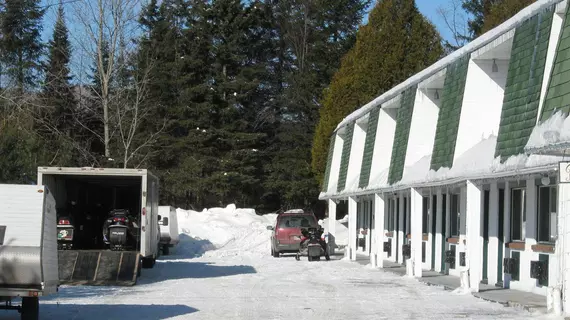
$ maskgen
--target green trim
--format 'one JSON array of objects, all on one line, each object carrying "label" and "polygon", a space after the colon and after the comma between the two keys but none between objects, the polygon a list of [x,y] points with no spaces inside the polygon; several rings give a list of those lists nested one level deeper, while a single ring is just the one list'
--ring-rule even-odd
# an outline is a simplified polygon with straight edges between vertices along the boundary
[{"label": "green trim", "polygon": [[346,182],[347,175],[352,143],[355,123],[353,122],[347,126],[346,133],[344,137],[343,147],[342,151],[340,168],[339,173],[339,177],[337,187],[337,192],[344,190]]},{"label": "green trim", "polygon": [[441,107],[439,113],[431,161],[431,169],[436,170],[442,167],[452,168],[453,162],[463,100],[469,62],[470,58],[470,53],[447,67],[442,96]]},{"label": "green trim", "polygon": [[395,133],[394,141],[389,172],[389,176],[388,183],[392,184],[402,179],[409,137],[411,123],[415,101],[415,97],[417,89],[417,85],[407,88],[402,94],[400,105],[397,114]]},{"label": "green trim", "polygon": [[547,55],[554,7],[552,7],[532,17],[516,28],[505,89],[500,123],[495,153],[495,157],[501,156],[501,161],[505,161],[508,157],[524,153],[524,148],[536,123]]},{"label": "green trim", "polygon": [[330,141],[327,159],[326,169],[325,170],[324,179],[321,191],[326,192],[328,189],[331,168],[334,151],[334,149],[336,138],[336,133],[331,137]]},{"label": "green trim", "polygon": [[560,33],[559,40],[557,45],[556,54],[547,91],[546,96],[540,117],[541,121],[548,119],[551,115],[557,111],[561,111],[567,114],[570,110],[570,79],[570,9],[570,5],[566,10],[562,29]]},{"label": "green trim", "polygon": [[367,129],[364,149],[359,182],[359,188],[364,188],[368,186],[369,182],[372,164],[373,158],[374,148],[376,137],[378,122],[379,118],[380,108],[376,108],[370,112]]}]

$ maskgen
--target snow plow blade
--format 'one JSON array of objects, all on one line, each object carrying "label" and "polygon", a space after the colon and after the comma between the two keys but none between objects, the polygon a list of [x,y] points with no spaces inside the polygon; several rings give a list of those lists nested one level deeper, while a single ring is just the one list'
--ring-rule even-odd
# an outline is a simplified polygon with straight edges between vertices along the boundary
[{"label": "snow plow blade", "polygon": [[60,250],[58,254],[59,256],[59,276],[60,284],[65,285],[83,285],[106,286],[132,286],[136,284],[139,268],[140,254],[135,251],[108,251],[86,250]]}]

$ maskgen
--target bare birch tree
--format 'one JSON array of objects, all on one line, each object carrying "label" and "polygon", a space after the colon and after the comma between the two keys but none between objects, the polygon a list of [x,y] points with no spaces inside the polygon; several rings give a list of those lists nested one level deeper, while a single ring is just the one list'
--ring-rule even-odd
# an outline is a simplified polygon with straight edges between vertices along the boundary
[{"label": "bare birch tree", "polygon": [[100,86],[100,91],[96,93],[103,111],[103,136],[106,158],[111,158],[111,143],[112,135],[110,107],[112,96],[112,84],[113,78],[119,70],[127,67],[118,60],[121,39],[125,39],[127,44],[136,37],[134,30],[137,26],[137,9],[140,4],[140,0],[93,0],[74,3],[75,15],[79,23],[83,26],[84,32],[83,37],[78,41],[87,55],[93,57],[96,68],[95,76]]},{"label": "bare birch tree", "polygon": [[445,40],[444,46],[447,51],[453,51],[462,47],[469,42],[468,18],[465,11],[462,7],[462,0],[450,0],[449,4],[445,6],[441,6],[437,8],[437,13],[444,23],[447,29],[451,32],[452,38],[452,42]]}]

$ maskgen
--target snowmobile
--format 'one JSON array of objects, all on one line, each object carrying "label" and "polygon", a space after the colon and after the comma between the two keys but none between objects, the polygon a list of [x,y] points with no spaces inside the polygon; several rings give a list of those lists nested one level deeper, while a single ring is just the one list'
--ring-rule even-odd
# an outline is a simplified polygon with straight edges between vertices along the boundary
[{"label": "snowmobile", "polygon": [[71,217],[62,215],[58,217],[57,221],[57,242],[58,250],[63,250],[72,249],[73,245],[75,228],[72,222]]},{"label": "snowmobile", "polygon": [[296,255],[296,260],[299,261],[301,256],[307,256],[309,261],[319,261],[321,256],[325,255],[324,256],[327,261],[331,259],[330,258],[325,240],[322,237],[324,230],[322,227],[311,227],[302,229],[300,230],[303,236],[301,239],[299,252]]},{"label": "snowmobile", "polygon": [[135,226],[133,217],[131,217],[128,210],[120,209],[115,209],[110,212],[107,220],[105,221],[103,229],[103,239],[105,244],[113,251],[122,251],[131,248],[136,241],[134,230]]}]

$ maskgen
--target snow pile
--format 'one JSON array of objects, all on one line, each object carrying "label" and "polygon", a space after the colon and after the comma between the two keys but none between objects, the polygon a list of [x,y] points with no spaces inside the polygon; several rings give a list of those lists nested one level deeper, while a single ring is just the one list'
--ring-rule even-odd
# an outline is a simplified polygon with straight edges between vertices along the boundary
[{"label": "snow pile", "polygon": [[209,256],[233,256],[246,254],[261,255],[268,255],[270,251],[270,238],[271,232],[265,228],[275,223],[277,214],[257,215],[254,209],[238,209],[233,203],[224,208],[215,208],[205,209],[201,212],[190,210],[177,209],[178,223],[180,235],[179,253],[190,257],[203,254]]},{"label": "snow pile", "polygon": [[[335,242],[337,246],[344,246],[348,245],[348,229],[346,225],[348,221],[348,214],[345,217],[336,221],[335,226]],[[326,233],[328,232],[329,224],[329,218],[327,218],[318,221],[319,225],[323,227]]]},{"label": "snow pile", "polygon": [[570,143],[570,117],[561,112],[555,112],[550,118],[536,126],[534,128],[526,145],[525,149],[530,150],[552,146],[563,143]]}]

